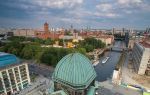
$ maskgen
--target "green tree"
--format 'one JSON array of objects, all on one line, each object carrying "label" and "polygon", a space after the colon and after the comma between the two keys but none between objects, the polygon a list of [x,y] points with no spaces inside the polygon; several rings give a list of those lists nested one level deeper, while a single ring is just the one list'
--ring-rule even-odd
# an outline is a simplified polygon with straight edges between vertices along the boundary
[{"label": "green tree", "polygon": [[45,50],[42,55],[40,60],[42,63],[46,63],[47,65],[56,66],[59,61],[66,55],[73,52],[73,49],[58,48],[57,48],[49,48],[45,49]]},{"label": "green tree", "polygon": [[26,44],[24,48],[22,50],[21,54],[22,58],[29,59],[35,59],[37,57],[35,57],[38,53],[39,52],[41,51],[40,46],[35,44],[31,44],[30,46],[30,44]]},{"label": "green tree", "polygon": [[44,44],[49,45],[53,45],[54,44],[54,40],[53,40],[49,38],[50,39],[46,39],[44,43]]},{"label": "green tree", "polygon": [[22,49],[24,46],[24,44],[22,44],[18,41],[13,41],[9,43],[8,43],[4,46],[3,51],[6,52],[14,54],[18,56],[20,56],[20,53]]},{"label": "green tree", "polygon": [[78,48],[77,47],[76,52],[79,52],[85,55],[86,53],[86,49],[84,48]]},{"label": "green tree", "polygon": [[27,40],[25,39],[27,38],[20,36],[11,36],[13,37],[9,37],[8,40],[13,41],[19,41],[19,42]]},{"label": "green tree", "polygon": [[94,38],[85,38],[85,40],[79,42],[79,44],[77,46],[81,48],[85,48],[87,52],[90,52],[94,50],[94,49],[103,48],[105,47],[105,44],[100,40],[98,40]]}]

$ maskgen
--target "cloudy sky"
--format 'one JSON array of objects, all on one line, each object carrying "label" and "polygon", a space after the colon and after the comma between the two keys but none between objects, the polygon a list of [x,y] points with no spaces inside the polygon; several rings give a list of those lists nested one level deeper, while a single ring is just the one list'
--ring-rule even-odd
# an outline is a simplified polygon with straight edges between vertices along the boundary
[{"label": "cloudy sky", "polygon": [[0,27],[5,27],[26,28],[41,28],[44,22],[48,22],[49,23],[51,27],[62,27],[66,28],[70,27],[71,23],[75,28],[83,28],[87,27],[96,28],[109,28],[116,27],[121,28],[119,27],[132,28],[145,29],[145,28],[150,26],[150,0],[0,0]]}]

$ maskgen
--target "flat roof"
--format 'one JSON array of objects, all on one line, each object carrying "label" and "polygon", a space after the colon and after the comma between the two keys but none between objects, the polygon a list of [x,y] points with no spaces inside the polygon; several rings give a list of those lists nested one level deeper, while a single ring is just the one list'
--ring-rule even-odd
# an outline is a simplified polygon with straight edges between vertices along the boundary
[{"label": "flat roof", "polygon": [[1,52],[0,53],[0,69],[10,66],[18,64],[20,64],[20,62],[19,57],[18,59],[15,55],[7,53]]}]

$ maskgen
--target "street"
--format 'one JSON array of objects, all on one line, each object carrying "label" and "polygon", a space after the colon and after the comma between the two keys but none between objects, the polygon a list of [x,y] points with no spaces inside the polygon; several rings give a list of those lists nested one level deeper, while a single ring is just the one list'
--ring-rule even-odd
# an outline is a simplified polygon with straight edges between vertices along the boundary
[{"label": "street", "polygon": [[[29,64],[29,69],[30,73],[35,73],[36,74],[43,75],[45,77],[49,77],[47,78],[51,77],[54,70],[55,69],[49,66],[45,67],[45,65],[41,64],[40,65],[35,63],[34,64],[32,63]],[[48,69],[48,67],[49,67],[49,68]]]}]

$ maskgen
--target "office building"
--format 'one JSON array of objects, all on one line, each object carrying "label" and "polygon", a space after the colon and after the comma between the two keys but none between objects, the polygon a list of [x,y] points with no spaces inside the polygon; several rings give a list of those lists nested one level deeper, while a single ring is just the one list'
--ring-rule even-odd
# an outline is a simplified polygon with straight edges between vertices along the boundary
[{"label": "office building", "polygon": [[134,67],[137,73],[141,75],[144,75],[148,69],[148,67],[150,63],[150,44],[149,44],[145,42],[135,42],[133,47],[132,54],[133,59]]},{"label": "office building", "polygon": [[6,53],[0,52],[0,95],[11,95],[25,88],[30,84],[30,80],[28,67],[27,63],[23,63],[14,55]]}]

